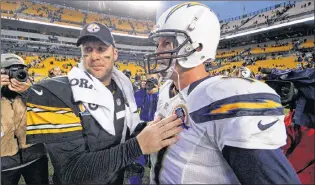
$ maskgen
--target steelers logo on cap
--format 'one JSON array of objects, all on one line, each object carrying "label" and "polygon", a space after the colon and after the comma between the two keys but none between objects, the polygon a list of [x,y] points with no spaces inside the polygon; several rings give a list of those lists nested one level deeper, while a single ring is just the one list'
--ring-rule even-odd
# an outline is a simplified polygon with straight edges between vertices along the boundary
[{"label": "steelers logo on cap", "polygon": [[87,31],[91,33],[95,33],[99,31],[100,29],[100,28],[97,24],[93,23],[89,25],[88,24]]},{"label": "steelers logo on cap", "polygon": [[188,110],[186,106],[182,104],[180,104],[176,106],[173,112],[174,113],[178,116],[177,117],[181,119],[182,121],[182,127],[187,130],[191,127],[187,126],[189,125],[188,112]]}]

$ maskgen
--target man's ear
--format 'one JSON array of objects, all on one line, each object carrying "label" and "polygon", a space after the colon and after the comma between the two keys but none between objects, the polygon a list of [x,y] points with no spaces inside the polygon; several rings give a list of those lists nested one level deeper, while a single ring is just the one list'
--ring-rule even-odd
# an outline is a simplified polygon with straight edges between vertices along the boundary
[{"label": "man's ear", "polygon": [[118,57],[118,50],[117,49],[113,47],[113,53],[114,61],[117,61]]}]

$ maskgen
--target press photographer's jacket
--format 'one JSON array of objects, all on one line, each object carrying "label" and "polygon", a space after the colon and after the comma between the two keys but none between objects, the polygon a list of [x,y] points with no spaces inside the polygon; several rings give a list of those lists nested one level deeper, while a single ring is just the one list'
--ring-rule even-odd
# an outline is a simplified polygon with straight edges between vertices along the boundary
[{"label": "press photographer's jacket", "polygon": [[144,121],[150,121],[154,120],[154,115],[156,111],[157,107],[158,97],[159,97],[159,93],[157,92],[153,94],[148,93],[146,89],[141,88],[135,92],[135,97],[138,109],[140,109],[140,119]]},{"label": "press photographer's jacket", "polygon": [[17,97],[11,100],[3,96],[1,98],[1,166],[1,170],[4,171],[24,166],[33,162],[43,156],[47,154],[43,144],[39,144],[31,145],[26,144],[26,108],[20,97]]}]

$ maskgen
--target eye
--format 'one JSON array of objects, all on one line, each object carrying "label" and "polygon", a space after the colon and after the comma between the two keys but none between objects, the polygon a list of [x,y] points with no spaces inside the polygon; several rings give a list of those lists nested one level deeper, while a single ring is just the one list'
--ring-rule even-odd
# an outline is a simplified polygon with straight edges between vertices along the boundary
[{"label": "eye", "polygon": [[103,52],[107,50],[107,48],[105,47],[99,47],[98,50],[98,52]]},{"label": "eye", "polygon": [[89,47],[85,47],[84,50],[84,52],[88,53],[93,51],[93,48],[88,46]]},{"label": "eye", "polygon": [[168,48],[172,48],[173,46],[173,41],[169,40],[167,40],[163,43],[164,45],[164,47]]}]

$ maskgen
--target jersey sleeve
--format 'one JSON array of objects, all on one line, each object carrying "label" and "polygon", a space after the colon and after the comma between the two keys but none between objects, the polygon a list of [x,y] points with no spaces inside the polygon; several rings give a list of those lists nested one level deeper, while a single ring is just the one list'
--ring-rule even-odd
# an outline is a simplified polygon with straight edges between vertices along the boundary
[{"label": "jersey sleeve", "polygon": [[55,172],[59,178],[60,184],[109,184],[112,177],[118,172],[123,169],[132,162],[142,155],[142,151],[136,138],[129,139],[126,142],[111,148],[101,150],[94,152],[90,152],[86,151],[84,142],[85,143],[83,138],[75,140],[69,141],[65,141],[61,143],[52,143],[46,145],[53,163]]},{"label": "jersey sleeve", "polygon": [[222,154],[233,171],[241,184],[301,184],[300,180],[291,164],[283,153],[281,149],[270,150],[258,149],[260,150],[250,149],[245,149],[227,146],[225,146],[222,152]]},{"label": "jersey sleeve", "polygon": [[286,144],[286,134],[284,122],[284,111],[279,97],[271,88],[267,87],[262,82],[248,82],[244,80],[229,81],[222,81],[218,84],[211,86],[207,89],[207,95],[203,102],[205,102],[203,106],[189,114],[196,124],[203,124],[206,128],[208,135],[212,137],[214,141],[221,151],[225,145],[229,146],[248,149],[276,149]]},{"label": "jersey sleeve", "polygon": [[67,140],[78,139],[82,134],[82,130],[83,128],[80,122],[80,117],[74,113],[72,109],[68,106],[56,96],[54,95],[48,90],[42,86],[35,83],[27,92],[22,95],[27,108],[26,120],[27,124],[26,131],[27,144],[42,143],[48,143],[61,142]]}]

